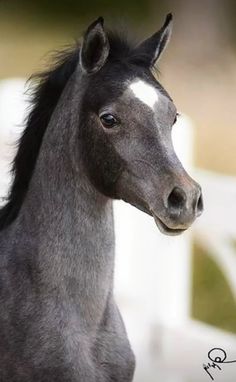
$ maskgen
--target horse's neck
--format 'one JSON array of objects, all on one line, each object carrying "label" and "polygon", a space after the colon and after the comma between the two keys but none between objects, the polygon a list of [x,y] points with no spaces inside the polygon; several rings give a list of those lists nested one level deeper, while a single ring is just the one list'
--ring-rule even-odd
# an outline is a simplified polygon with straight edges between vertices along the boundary
[{"label": "horse's neck", "polygon": [[23,224],[22,235],[22,242],[24,237],[32,248],[30,256],[34,259],[45,285],[56,287],[76,299],[82,300],[81,292],[83,291],[84,298],[93,300],[99,294],[100,298],[106,298],[107,291],[112,287],[113,273],[113,258],[114,236],[112,202],[97,191],[92,185],[85,174],[80,156],[77,156],[77,166],[73,165],[71,158],[75,156],[71,151],[70,141],[73,134],[70,105],[66,102],[70,100],[70,93],[68,98],[64,94],[64,101],[61,101],[46,132],[25,202],[22,207],[20,223]]}]

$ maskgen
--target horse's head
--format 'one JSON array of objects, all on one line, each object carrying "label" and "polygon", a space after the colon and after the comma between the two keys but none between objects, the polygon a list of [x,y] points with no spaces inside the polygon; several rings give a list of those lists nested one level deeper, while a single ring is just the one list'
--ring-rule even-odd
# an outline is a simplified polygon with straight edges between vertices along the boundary
[{"label": "horse's head", "polygon": [[101,17],[91,25],[86,32],[80,52],[80,61],[79,68],[82,75],[81,81],[85,90],[83,95],[80,113],[81,117],[80,138],[83,143],[83,157],[90,180],[98,190],[108,197],[122,199],[153,216],[159,229],[165,234],[177,234],[187,229],[203,209],[201,190],[198,184],[187,174],[176,155],[172,144],[171,131],[178,115],[175,105],[170,97],[153,75],[151,70],[164,50],[170,37],[172,24],[172,16],[168,15],[162,28],[152,36],[140,44],[132,47],[125,41],[105,31],[103,25],[103,21]]}]

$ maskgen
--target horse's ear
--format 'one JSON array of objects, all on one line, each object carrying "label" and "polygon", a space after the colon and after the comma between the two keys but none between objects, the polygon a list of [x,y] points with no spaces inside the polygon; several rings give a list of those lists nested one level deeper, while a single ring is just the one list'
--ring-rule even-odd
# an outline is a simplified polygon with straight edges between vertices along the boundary
[{"label": "horse's ear", "polygon": [[136,47],[135,51],[135,55],[143,57],[150,67],[154,65],[158,60],[165,49],[170,39],[172,30],[172,18],[173,20],[172,14],[168,14],[164,23],[161,29],[150,37],[142,42],[141,44]]},{"label": "horse's ear", "polygon": [[99,71],[106,61],[109,54],[109,44],[107,36],[103,26],[104,22],[103,18],[100,17],[90,25],[85,33],[80,53],[80,63],[82,70],[89,74],[89,73],[93,73]]}]

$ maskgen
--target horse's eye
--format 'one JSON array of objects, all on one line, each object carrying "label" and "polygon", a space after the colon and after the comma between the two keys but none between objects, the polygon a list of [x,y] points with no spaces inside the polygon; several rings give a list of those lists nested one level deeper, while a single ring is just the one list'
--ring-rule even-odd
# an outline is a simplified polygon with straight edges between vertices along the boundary
[{"label": "horse's eye", "polygon": [[111,114],[110,114],[106,113],[108,114],[104,114],[100,116],[100,119],[104,127],[108,128],[112,128],[114,126],[118,123],[117,119]]}]

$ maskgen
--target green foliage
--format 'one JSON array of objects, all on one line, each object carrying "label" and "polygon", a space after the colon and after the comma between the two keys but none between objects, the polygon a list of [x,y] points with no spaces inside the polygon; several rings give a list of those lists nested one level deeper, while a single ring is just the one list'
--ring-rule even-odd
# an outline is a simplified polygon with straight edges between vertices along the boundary
[{"label": "green foliage", "polygon": [[234,239],[232,243],[233,246],[235,250],[235,257],[236,255],[236,239]]},{"label": "green foliage", "polygon": [[227,26],[229,29],[230,36],[231,38],[232,45],[236,50],[236,1],[234,0],[226,0],[224,3],[225,10],[226,12],[227,22]]},{"label": "green foliage", "polygon": [[223,274],[213,259],[211,255],[202,249],[199,245],[195,244],[194,246],[193,265],[193,282],[192,305],[192,316],[196,319],[228,331],[236,333],[236,304],[226,280]]},{"label": "green foliage", "polygon": [[[20,5],[18,0],[11,0],[10,2],[4,1],[0,6],[0,8],[11,10],[13,12],[27,13],[36,17],[45,22],[51,21],[52,22],[59,22],[65,24],[77,21],[85,20],[89,18],[95,18],[99,16],[108,16],[111,18],[130,18],[137,21],[145,20],[150,13],[150,4],[153,3],[149,0],[124,0],[114,1],[108,0],[90,1],[68,0],[58,0],[54,1],[46,0],[20,0]],[[163,1],[159,1],[161,5]]]}]

